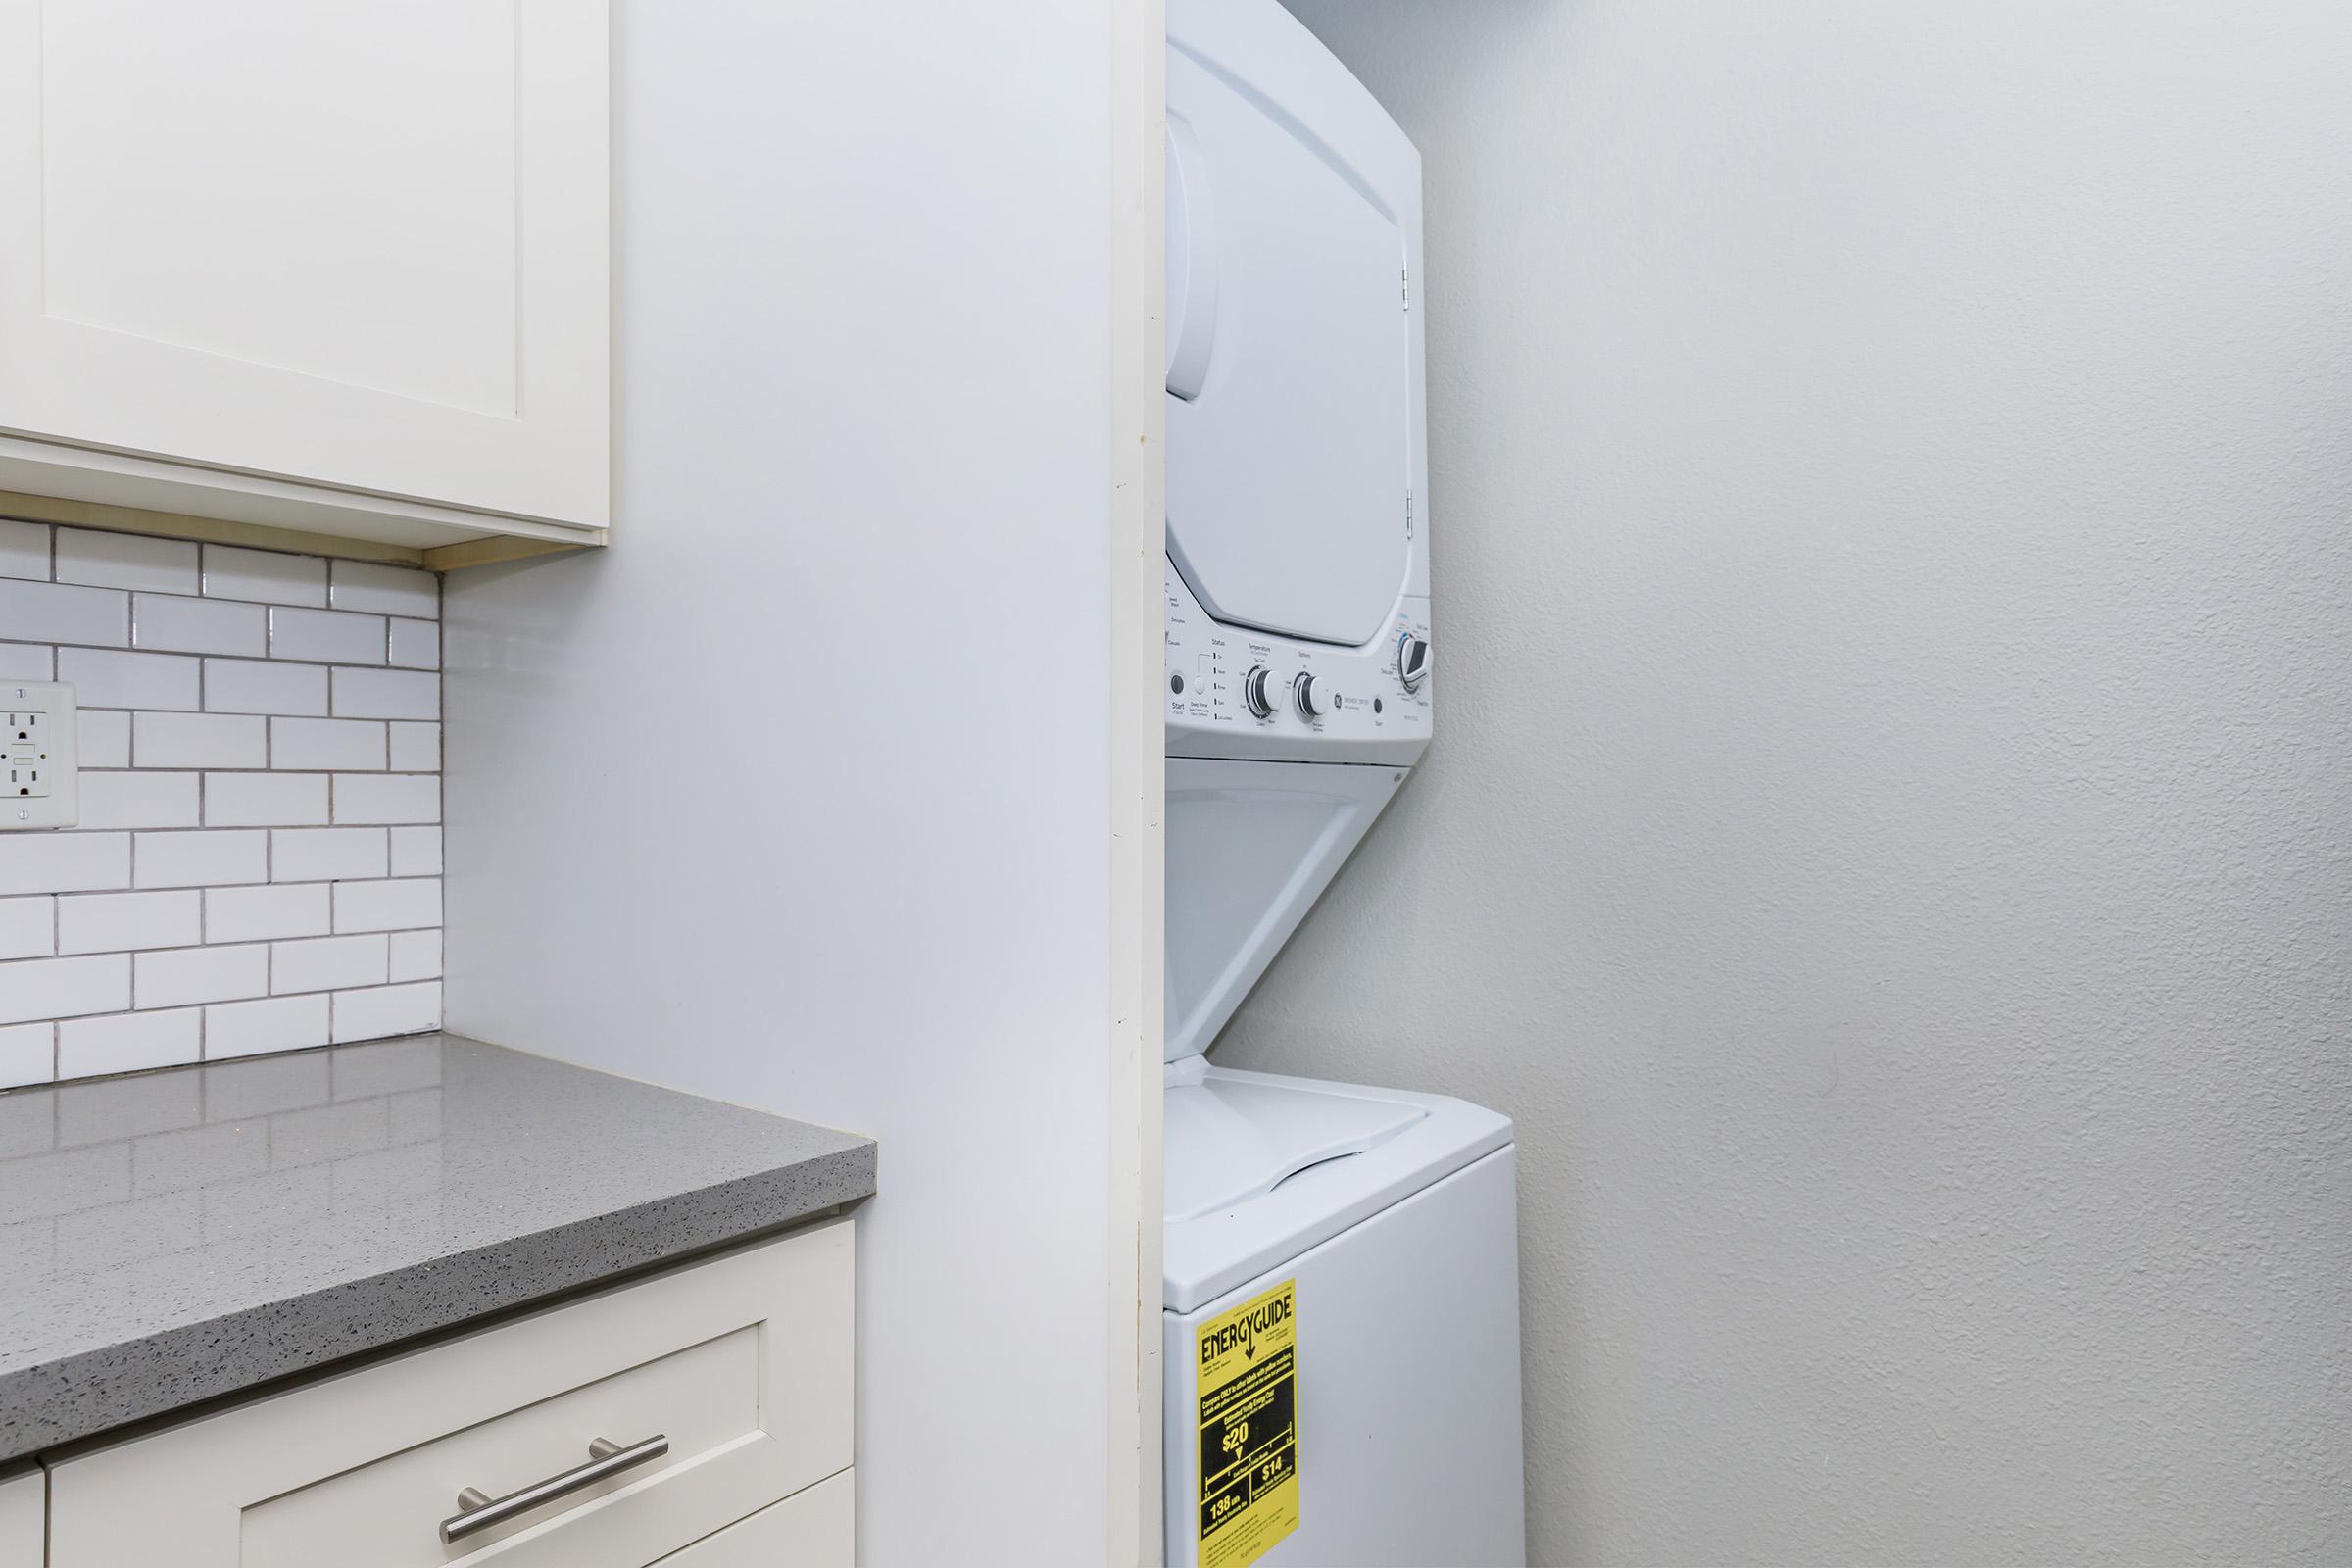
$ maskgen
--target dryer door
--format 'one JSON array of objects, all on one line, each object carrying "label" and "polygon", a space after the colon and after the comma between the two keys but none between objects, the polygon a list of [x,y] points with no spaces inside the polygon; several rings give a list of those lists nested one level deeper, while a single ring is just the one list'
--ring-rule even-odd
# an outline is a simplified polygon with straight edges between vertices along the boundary
[{"label": "dryer door", "polygon": [[1404,770],[1381,765],[1318,764],[1170,759],[1166,764],[1165,865],[1165,1060],[1203,1054],[1394,794]]},{"label": "dryer door", "polygon": [[1419,224],[1418,155],[1374,100],[1288,16],[1267,3],[1273,47],[1249,49],[1247,66],[1207,58],[1172,26],[1169,52],[1167,512],[1169,554],[1205,610],[1218,620],[1335,644],[1361,645],[1382,632],[1409,572],[1414,404],[1410,325],[1404,295],[1409,230]]}]

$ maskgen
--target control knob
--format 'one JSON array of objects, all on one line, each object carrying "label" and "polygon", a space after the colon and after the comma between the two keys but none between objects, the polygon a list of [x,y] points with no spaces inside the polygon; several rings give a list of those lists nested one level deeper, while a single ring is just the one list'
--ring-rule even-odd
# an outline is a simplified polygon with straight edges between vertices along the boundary
[{"label": "control knob", "polygon": [[1262,719],[1273,715],[1274,704],[1268,693],[1269,671],[1264,665],[1250,667],[1243,679],[1241,685],[1244,702],[1253,716]]},{"label": "control knob", "polygon": [[1293,699],[1299,714],[1310,721],[1326,715],[1332,710],[1333,701],[1327,686],[1310,673],[1303,672],[1295,678],[1293,685]]},{"label": "control knob", "polygon": [[1407,631],[1399,636],[1397,658],[1397,673],[1402,686],[1408,692],[1415,692],[1430,672],[1431,651],[1428,640]]}]

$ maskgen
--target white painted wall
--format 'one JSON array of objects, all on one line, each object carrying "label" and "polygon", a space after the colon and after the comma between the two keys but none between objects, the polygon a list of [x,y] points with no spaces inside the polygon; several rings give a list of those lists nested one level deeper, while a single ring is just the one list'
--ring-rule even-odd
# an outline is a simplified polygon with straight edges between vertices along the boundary
[{"label": "white painted wall", "polygon": [[[1122,1317],[1133,1377],[1137,1230],[1114,1237],[1110,1179],[1124,1139],[1112,1115],[1112,828],[1142,812],[1143,773],[1114,805],[1111,735],[1113,254],[1157,257],[1156,201],[1113,196],[1114,20],[1108,0],[1039,0],[905,14],[840,0],[791,5],[623,0],[616,21],[618,485],[610,553],[461,573],[448,587],[450,1028],[878,1137],[881,1195],[859,1212],[859,1561],[880,1564],[1102,1562],[1120,1512],[1141,1532],[1136,1454],[1108,1452],[1108,1413],[1138,1406],[1113,1374],[1113,1319]],[[1131,1146],[1119,1163],[1130,1204],[1142,1190]]]},{"label": "white painted wall", "polygon": [[1429,760],[1230,1031],[1219,1060],[1462,1093],[1520,1120],[1533,1546],[1542,1562],[2335,1562],[2352,1558],[2352,10],[2329,1],[1723,5],[1701,0],[1298,0],[1298,9],[1393,108],[1426,154],[1431,449],[1442,719]]}]

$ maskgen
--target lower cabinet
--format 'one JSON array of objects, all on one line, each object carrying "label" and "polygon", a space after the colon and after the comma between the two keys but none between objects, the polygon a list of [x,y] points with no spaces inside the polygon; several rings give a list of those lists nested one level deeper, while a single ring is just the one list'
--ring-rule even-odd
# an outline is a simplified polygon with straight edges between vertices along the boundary
[{"label": "lower cabinet", "polygon": [[0,1476],[0,1568],[44,1568],[44,1479],[37,1467]]},{"label": "lower cabinet", "polygon": [[661,1560],[663,1568],[846,1568],[854,1564],[854,1481],[852,1472],[845,1472]]},{"label": "lower cabinet", "polygon": [[50,1466],[48,1568],[431,1568],[479,1556],[510,1568],[643,1568],[656,1562],[713,1564],[775,1560],[767,1540],[808,1544],[795,1562],[851,1562],[854,1259],[850,1221],[839,1220],[59,1460]]}]

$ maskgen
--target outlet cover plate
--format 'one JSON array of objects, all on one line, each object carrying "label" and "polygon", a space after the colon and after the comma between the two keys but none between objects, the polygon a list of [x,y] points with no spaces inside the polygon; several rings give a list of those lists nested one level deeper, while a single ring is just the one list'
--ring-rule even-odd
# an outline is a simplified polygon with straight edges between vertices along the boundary
[{"label": "outlet cover plate", "polygon": [[73,684],[0,680],[0,831],[69,828],[78,824],[77,708]]}]

